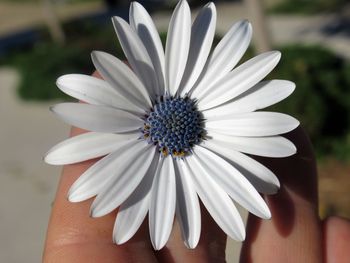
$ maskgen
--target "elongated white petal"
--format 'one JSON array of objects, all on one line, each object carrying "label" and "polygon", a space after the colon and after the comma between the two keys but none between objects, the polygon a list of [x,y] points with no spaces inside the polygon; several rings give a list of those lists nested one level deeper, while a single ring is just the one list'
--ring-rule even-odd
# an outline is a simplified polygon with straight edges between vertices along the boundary
[{"label": "elongated white petal", "polygon": [[295,84],[293,82],[284,80],[271,80],[269,81],[264,81],[257,84],[246,92],[232,101],[226,103],[217,107],[204,111],[203,114],[205,119],[219,119],[226,116],[238,113],[242,113],[255,111],[272,105],[281,101],[287,97],[293,92],[295,88]]},{"label": "elongated white petal", "polygon": [[218,120],[208,120],[205,125],[207,130],[211,130],[215,132],[229,135],[242,136],[270,136],[282,134],[290,131],[296,128],[299,124],[298,120],[288,115],[280,113],[270,112],[252,112],[250,113],[244,113],[230,116],[230,119]]},{"label": "elongated white petal", "polygon": [[68,139],[58,144],[49,150],[45,157],[45,162],[55,165],[62,165],[76,163],[99,157],[106,155],[116,150],[120,146],[120,142],[132,140],[136,140],[140,133],[115,134],[103,133],[88,132]]},{"label": "elongated white petal", "polygon": [[138,107],[128,100],[122,96],[113,88],[105,81],[91,76],[80,74],[70,74],[61,76],[57,79],[56,83],[60,90],[72,97],[90,104],[108,106],[128,111],[133,112],[144,114],[144,110]]},{"label": "elongated white petal", "polygon": [[117,133],[124,132],[134,131],[138,129],[143,126],[143,121],[138,117],[132,114],[122,110],[101,106],[92,105],[79,103],[63,103],[57,104],[50,108],[54,113],[64,121],[69,124],[86,130],[98,132],[107,132],[105,133],[113,132]]},{"label": "elongated white petal", "polygon": [[274,173],[264,166],[250,157],[246,155],[234,150],[224,146],[218,141],[209,139],[211,140],[205,140],[201,145],[214,152],[229,162],[244,175],[257,190],[259,192],[266,194],[273,194],[277,192],[280,186],[279,180],[274,174]]},{"label": "elongated white petal", "polygon": [[155,179],[152,188],[151,201],[150,205],[149,218],[149,226],[151,241],[154,249],[159,250],[164,247],[170,235],[172,228],[174,218],[176,201],[176,186],[174,166],[172,157],[167,157],[162,159],[159,165]]},{"label": "elongated white petal", "polygon": [[262,137],[242,137],[226,135],[213,132],[209,132],[207,135],[211,140],[215,140],[223,146],[234,150],[242,152],[259,156],[270,157],[287,157],[292,155],[296,153],[296,148],[293,143],[289,140],[285,138],[280,136]]},{"label": "elongated white petal", "polygon": [[179,222],[182,233],[182,237],[185,243],[188,248],[195,248],[199,241],[201,229],[201,218],[199,202],[197,194],[194,188],[193,183],[191,177],[192,175],[187,170],[183,161],[175,161],[176,187],[176,195],[177,199],[176,208],[176,216]]},{"label": "elongated white petal", "polygon": [[144,220],[149,209],[150,203],[151,190],[154,176],[158,165],[159,154],[155,154],[154,158],[146,174],[138,186],[135,190],[126,200],[119,208],[113,231],[113,239],[116,244],[122,244],[126,242],[131,238],[132,238]]},{"label": "elongated white petal", "polygon": [[179,89],[180,92],[183,97],[187,93],[188,93],[198,78],[205,64],[209,54],[212,44],[215,32],[216,22],[216,9],[214,3],[210,2],[202,8],[192,25],[191,35],[190,46],[187,63],[181,83]]},{"label": "elongated white petal", "polygon": [[143,6],[136,2],[132,2],[130,8],[129,15],[129,19],[130,25],[133,29],[138,35],[145,47],[153,64],[154,70],[157,77],[158,87],[158,94],[164,94],[165,83],[164,82],[164,64],[165,58],[164,51],[160,37],[151,17],[150,16]]},{"label": "elongated white petal", "polygon": [[192,155],[185,158],[186,170],[191,172],[194,185],[199,196],[208,211],[216,222],[225,233],[232,238],[239,241],[243,241],[245,238],[245,228],[242,220],[240,215],[237,210],[234,204],[230,198],[225,192],[214,180],[201,166],[196,156]]},{"label": "elongated white petal", "polygon": [[151,59],[146,49],[141,40],[138,36],[136,32],[134,32],[130,26],[126,21],[119,17],[116,16],[112,18],[112,21],[120,43],[127,59],[135,73],[146,87],[152,99],[154,99],[156,94],[159,92],[156,75],[153,66]]},{"label": "elongated white petal", "polygon": [[103,190],[102,192],[98,194],[91,206],[91,217],[100,217],[109,213],[119,206],[125,201],[140,183],[149,168],[154,157],[156,147],[152,145],[148,145],[143,141],[139,141],[135,147],[132,147],[133,152],[128,151],[127,153],[123,154],[123,164],[115,168],[115,171],[113,177],[107,186]]},{"label": "elongated white petal", "polygon": [[200,98],[205,91],[213,87],[215,83],[232,70],[241,58],[247,49],[249,45],[251,39],[252,33],[252,28],[250,23],[246,20],[241,20],[234,24],[221,40],[214,50],[212,54],[208,59],[206,64],[197,82],[192,91],[192,98]]},{"label": "elongated white petal", "polygon": [[151,107],[150,97],[149,93],[144,86],[129,67],[124,63],[117,58],[107,53],[99,51],[94,51],[91,55],[93,63],[95,67],[102,76],[119,94],[137,106],[143,109],[147,109]]},{"label": "elongated white petal", "polygon": [[190,10],[188,4],[186,0],[180,0],[175,9],[172,15],[169,25],[166,43],[165,54],[165,72],[166,88],[170,93],[170,94],[174,96],[179,87],[186,65],[188,55],[189,51],[191,32],[191,15]]},{"label": "elongated white petal", "polygon": [[137,140],[132,140],[130,141],[121,141],[118,148],[112,153],[108,155],[94,164],[79,177],[74,183],[71,187],[69,191],[68,196],[69,201],[74,202],[78,202],[86,200],[96,195],[102,191],[105,187],[108,182],[112,179],[116,172],[115,172],[125,161],[123,158],[126,156],[132,156],[129,158],[135,158],[133,150],[139,146]]},{"label": "elongated white petal", "polygon": [[252,213],[262,218],[267,219],[271,218],[271,214],[268,207],[263,199],[260,195],[247,179],[236,169],[230,164],[220,157],[219,156],[203,147],[198,146],[193,149],[198,163],[201,167],[203,171],[204,169],[230,197]]},{"label": "elongated white petal", "polygon": [[212,108],[231,100],[249,89],[263,79],[266,75],[270,73],[272,69],[276,66],[279,61],[281,56],[280,52],[276,51],[271,51],[259,55],[249,60],[238,67],[229,73],[219,81],[211,88],[206,91],[203,97],[198,98],[198,106],[199,110],[203,110]]}]

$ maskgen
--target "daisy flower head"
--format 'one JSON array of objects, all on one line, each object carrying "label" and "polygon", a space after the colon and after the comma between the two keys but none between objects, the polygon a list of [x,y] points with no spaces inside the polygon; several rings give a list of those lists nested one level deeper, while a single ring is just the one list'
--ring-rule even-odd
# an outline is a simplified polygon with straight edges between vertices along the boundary
[{"label": "daisy flower head", "polygon": [[186,0],[180,0],[171,17],[164,51],[158,32],[149,14],[139,3],[133,2],[130,8],[129,23],[119,17],[112,17],[114,28],[131,68],[114,56],[100,51],[92,51],[92,62],[104,80],[85,75],[73,74],[61,76],[57,81],[57,85],[63,92],[86,103],[62,103],[51,107],[54,113],[69,124],[90,131],[66,140],[53,147],[44,158],[47,163],[58,165],[73,164],[98,157],[102,158],[84,172],[70,188],[68,199],[72,202],[79,202],[96,196],[91,207],[91,217],[104,216],[119,207],[113,234],[114,243],[121,244],[127,242],[136,232],[148,213],[150,237],[154,248],[161,249],[166,244],[172,229],[174,216],[180,225],[183,239],[187,247],[195,248],[200,238],[201,220],[200,200],[221,229],[231,238],[241,241],[245,239],[245,230],[243,222],[235,206],[236,202],[257,216],[266,219],[272,217],[269,209],[260,194],[276,194],[280,184],[274,173],[248,155],[286,157],[294,154],[296,149],[292,142],[280,135],[296,128],[300,124],[297,120],[285,114],[263,111],[255,111],[279,102],[291,94],[296,86],[288,80],[261,80],[278,64],[281,54],[277,51],[263,53],[235,67],[245,52],[251,40],[252,30],[250,23],[244,19],[235,23],[210,54],[216,26],[216,11],[214,3],[209,3],[202,8],[192,24],[190,9]]}]

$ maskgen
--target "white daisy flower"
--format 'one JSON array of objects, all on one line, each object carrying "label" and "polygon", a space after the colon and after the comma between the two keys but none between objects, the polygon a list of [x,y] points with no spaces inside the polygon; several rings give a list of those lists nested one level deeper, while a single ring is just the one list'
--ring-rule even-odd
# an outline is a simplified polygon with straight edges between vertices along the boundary
[{"label": "white daisy flower", "polygon": [[96,196],[91,208],[91,217],[104,216],[120,206],[116,220],[113,236],[115,243],[121,244],[129,240],[136,232],[148,213],[150,237],[155,250],[161,249],[168,240],[175,216],[180,224],[184,241],[189,248],[195,248],[198,243],[201,231],[200,200],[216,222],[229,237],[241,241],[245,239],[245,227],[233,200],[257,216],[266,219],[271,217],[270,210],[259,193],[272,194],[278,190],[279,182],[276,176],[267,168],[246,154],[273,157],[286,157],[294,154],[296,149],[292,142],[278,135],[291,131],[300,124],[297,120],[285,114],[260,111],[255,111],[279,102],[291,94],[295,87],[294,83],[284,80],[260,81],[278,64],[281,54],[277,51],[263,53],[234,68],[245,52],[250,42],[252,31],[250,23],[245,20],[235,23],[210,54],[216,26],[216,11],[214,3],[204,5],[192,24],[190,10],[187,2],[183,0],[178,3],[171,18],[164,52],[158,32],[149,14],[139,3],[133,2],[130,9],[129,23],[118,17],[112,17],[114,27],[132,70],[115,56],[99,51],[92,52],[92,61],[104,80],[81,74],[64,75],[57,80],[58,87],[68,95],[88,103],[64,103],[53,106],[51,110],[68,124],[90,131],[66,140],[53,147],[44,158],[47,163],[57,165],[72,164],[99,157],[103,157],[80,176],[70,189],[68,197],[71,202],[79,202]]}]

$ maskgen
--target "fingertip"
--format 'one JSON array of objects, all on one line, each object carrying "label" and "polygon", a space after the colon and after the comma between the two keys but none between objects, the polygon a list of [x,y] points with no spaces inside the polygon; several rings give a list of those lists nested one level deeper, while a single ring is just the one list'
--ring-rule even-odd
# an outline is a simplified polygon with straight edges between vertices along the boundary
[{"label": "fingertip", "polygon": [[350,252],[349,248],[350,240],[350,221],[346,219],[338,217],[333,216],[328,218],[323,222],[324,240],[324,254],[325,252],[324,258],[326,262],[343,262],[342,260],[346,259],[350,257]]}]

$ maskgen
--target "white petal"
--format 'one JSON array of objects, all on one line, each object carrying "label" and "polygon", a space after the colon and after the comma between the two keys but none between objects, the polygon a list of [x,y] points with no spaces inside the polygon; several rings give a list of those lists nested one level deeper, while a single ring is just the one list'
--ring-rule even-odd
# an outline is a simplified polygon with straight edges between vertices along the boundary
[{"label": "white petal", "polygon": [[281,101],[287,97],[293,92],[295,88],[295,84],[293,82],[284,80],[271,80],[269,81],[264,81],[257,84],[246,92],[232,101],[226,103],[217,107],[204,111],[203,114],[205,119],[218,119],[224,116],[230,115],[238,113],[250,112],[265,108]]},{"label": "white petal", "polygon": [[106,155],[114,151],[120,146],[120,142],[131,140],[136,140],[139,135],[139,132],[136,133],[118,134],[101,133],[89,132],[67,139],[51,148],[45,157],[45,162],[55,165],[62,165],[76,163],[99,157]]},{"label": "white petal", "polygon": [[197,163],[201,166],[202,170],[205,170],[230,197],[252,213],[262,218],[267,219],[271,218],[271,214],[268,207],[263,199],[247,179],[236,169],[230,164],[219,156],[203,147],[198,146],[194,148],[194,153],[196,156]]},{"label": "white petal", "polygon": [[108,106],[128,111],[135,112],[143,114],[144,110],[138,107],[126,99],[122,96],[105,81],[91,76],[79,74],[70,74],[61,76],[57,79],[56,84],[63,92],[77,99],[85,102],[91,104]]},{"label": "white petal", "polygon": [[217,18],[215,5],[211,2],[202,8],[192,25],[191,35],[190,46],[187,63],[182,80],[178,92],[181,91],[181,95],[183,96],[190,91],[190,90],[202,71],[208,57],[212,44],[215,32],[216,22],[216,18]]},{"label": "white petal", "polygon": [[296,154],[296,148],[293,143],[289,140],[285,138],[280,136],[264,137],[245,137],[231,136],[217,133],[213,132],[208,132],[207,137],[211,140],[215,140],[224,147],[237,151],[255,155],[259,156],[279,158],[282,157],[287,157]]},{"label": "white petal", "polygon": [[150,205],[149,218],[149,226],[151,241],[153,246],[155,250],[159,250],[164,247],[170,235],[172,228],[174,218],[176,199],[176,186],[174,166],[172,157],[167,157],[162,159],[159,165],[154,182],[152,188],[151,201]]},{"label": "white petal", "polygon": [[219,120],[210,120],[206,121],[205,126],[206,130],[211,130],[215,132],[229,135],[242,136],[271,136],[285,133],[290,131],[296,128],[299,124],[298,120],[288,115],[280,113],[270,112],[253,112],[249,113],[245,113],[229,116],[229,119]]},{"label": "white petal", "polygon": [[276,66],[280,59],[281,53],[277,51],[271,51],[259,55],[249,60],[238,67],[229,73],[208,90],[202,97],[197,97],[198,101],[198,106],[199,110],[203,110],[212,108],[224,103],[232,99],[246,91],[256,84],[272,71],[272,69]]},{"label": "white petal", "polygon": [[164,61],[165,59],[163,46],[157,30],[153,22],[151,17],[142,5],[136,2],[132,2],[130,7],[129,18],[130,25],[137,34],[142,41],[152,61],[154,69],[156,75],[160,94],[164,94]]},{"label": "white petal", "polygon": [[128,152],[128,154],[124,154],[122,158],[123,160],[123,164],[116,167],[114,173],[113,177],[106,186],[101,193],[98,194],[91,206],[91,217],[100,217],[109,213],[119,206],[126,200],[139,184],[148,170],[154,157],[156,147],[149,145],[143,141],[139,141],[138,144],[133,147],[133,153]]},{"label": "white petal", "polygon": [[240,215],[237,210],[234,204],[230,198],[225,192],[201,166],[199,162],[198,163],[198,158],[192,155],[185,158],[185,162],[187,171],[191,172],[194,185],[199,196],[208,211],[216,222],[225,233],[232,238],[239,241],[243,241],[245,238],[245,228],[242,220]]},{"label": "white petal", "polygon": [[186,0],[180,0],[175,9],[172,15],[169,25],[166,43],[165,54],[165,72],[166,88],[170,93],[171,95],[175,95],[178,88],[184,72],[186,64],[189,51],[191,32],[191,16],[190,9]]},{"label": "white petal", "polygon": [[203,71],[199,78],[198,82],[193,89],[191,97],[196,98],[200,98],[204,91],[210,88],[219,80],[229,72],[231,71],[241,58],[245,52],[249,45],[251,39],[252,33],[252,28],[250,23],[246,20],[242,20],[234,24],[221,40],[214,50],[212,54],[207,61]]},{"label": "white petal", "polygon": [[131,238],[132,238],[142,223],[149,209],[150,201],[151,191],[153,180],[158,164],[159,154],[155,154],[155,156],[146,174],[142,180],[139,185],[135,190],[126,200],[119,208],[113,231],[113,239],[116,244],[122,244],[126,242]]},{"label": "white petal", "polygon": [[133,147],[134,153],[129,152],[129,156],[125,153],[123,157],[124,163],[116,167],[113,177],[108,183],[101,193],[98,194],[91,206],[91,217],[98,217],[103,216],[111,212],[119,206],[126,200],[139,184],[149,168],[154,156],[156,148],[152,145],[147,145],[143,140],[135,147]]},{"label": "white petal", "polygon": [[148,92],[144,86],[129,67],[125,63],[121,61],[117,58],[107,53],[99,51],[94,51],[91,55],[93,63],[95,67],[102,76],[118,93],[126,99],[130,101],[137,106],[143,109],[147,109],[151,107],[151,103]]},{"label": "white petal", "polygon": [[135,149],[140,147],[139,143],[136,139],[131,141],[121,141],[118,148],[112,153],[108,155],[94,164],[81,175],[74,183],[71,187],[69,191],[68,196],[69,201],[74,202],[78,202],[83,201],[92,197],[96,195],[101,192],[107,183],[112,179],[116,172],[119,167],[125,163],[124,158],[128,156],[132,159],[136,158]]},{"label": "white petal", "polygon": [[274,174],[274,173],[264,166],[250,157],[246,155],[234,150],[227,147],[222,146],[222,144],[215,140],[204,140],[201,145],[212,151],[216,153],[230,163],[244,175],[257,190],[259,192],[266,194],[273,194],[277,192],[280,186],[279,180]]},{"label": "white petal", "polygon": [[140,39],[127,22],[121,18],[116,16],[112,18],[112,21],[120,43],[127,59],[135,73],[146,87],[152,99],[154,99],[156,94],[158,94],[159,91],[157,83],[157,78],[153,67],[152,62],[145,47]]},{"label": "white petal", "polygon": [[113,108],[106,107],[79,103],[62,103],[51,106],[51,110],[59,117],[64,121],[69,124],[86,130],[98,132],[113,132],[117,133],[124,132],[134,131],[142,127],[143,123],[141,119],[134,115],[125,111]]},{"label": "white petal", "polygon": [[198,197],[193,184],[191,177],[192,176],[187,170],[183,161],[181,160],[175,162],[176,186],[176,195],[177,199],[176,214],[182,233],[182,237],[187,247],[192,249],[196,247],[199,241],[201,229],[201,216],[199,202]]}]

